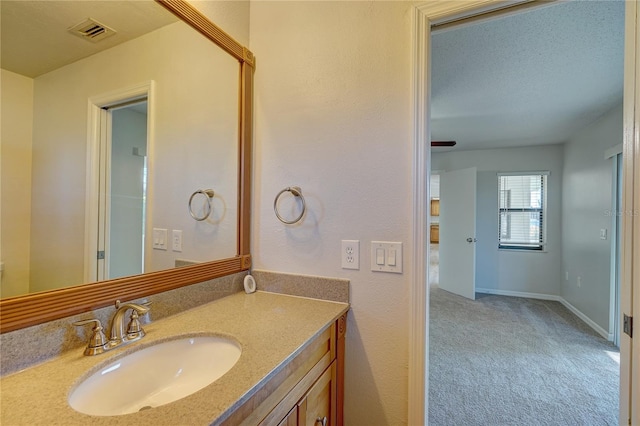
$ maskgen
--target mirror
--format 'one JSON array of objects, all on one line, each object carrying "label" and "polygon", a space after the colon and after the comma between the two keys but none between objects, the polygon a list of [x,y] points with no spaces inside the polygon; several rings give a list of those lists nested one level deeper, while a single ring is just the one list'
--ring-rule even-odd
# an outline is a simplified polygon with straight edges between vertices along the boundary
[{"label": "mirror", "polygon": [[[2,332],[109,305],[117,298],[132,299],[248,269],[250,265],[249,244],[249,220],[253,55],[183,0],[66,2],[2,0],[2,112],[2,253],[4,268],[2,279]],[[110,42],[106,49],[95,54],[64,49],[75,56],[72,63],[42,74],[33,63],[25,65],[35,77],[22,77],[4,68],[13,64],[5,58],[5,41],[12,17],[18,17],[21,11],[4,7],[27,4],[40,10],[54,5],[67,9],[104,4],[140,27],[151,26],[151,32],[141,35],[112,23],[100,22],[98,11],[44,12],[49,17],[76,16],[75,21],[61,23],[65,29],[89,17],[104,25],[99,31],[118,33],[94,44],[70,34],[64,35],[83,47]],[[13,121],[7,121],[5,95],[13,96],[10,111],[32,111],[32,125],[17,129],[30,135],[34,143],[30,151],[6,144],[14,140]],[[26,284],[14,280],[15,265],[7,260],[17,258],[27,263],[31,295],[6,298],[5,282],[24,290]],[[6,214],[6,208],[28,203],[31,220]],[[121,250],[122,246],[136,253],[124,256],[131,263],[114,272]],[[193,193],[192,208],[198,217],[211,210],[205,220],[194,220],[187,205]],[[16,151],[25,158],[24,163],[6,159]],[[38,55],[55,62],[49,46]],[[135,142],[118,143],[136,133],[143,135]],[[114,45],[119,33],[131,38],[122,44]],[[196,191],[213,188],[212,197]],[[66,101],[64,106],[54,106],[53,99]],[[151,17],[160,17],[160,23],[154,28]],[[18,248],[28,255],[14,256]],[[124,234],[131,241],[119,243]],[[15,123],[26,121],[15,116]],[[124,6],[136,9],[124,12]]]}]

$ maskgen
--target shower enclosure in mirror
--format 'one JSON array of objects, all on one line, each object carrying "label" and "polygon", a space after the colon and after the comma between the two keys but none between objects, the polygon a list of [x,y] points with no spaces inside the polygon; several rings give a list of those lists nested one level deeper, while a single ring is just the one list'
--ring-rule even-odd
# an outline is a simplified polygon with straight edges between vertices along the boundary
[{"label": "shower enclosure in mirror", "polygon": [[[251,122],[253,55],[183,0],[101,1],[74,2],[60,1],[3,0],[0,4],[2,39],[2,170],[0,254],[3,264],[0,286],[3,332],[111,303],[115,298],[130,299],[249,268],[249,225]],[[192,192],[206,188],[214,189],[209,218],[200,222],[193,219],[187,206]]]}]

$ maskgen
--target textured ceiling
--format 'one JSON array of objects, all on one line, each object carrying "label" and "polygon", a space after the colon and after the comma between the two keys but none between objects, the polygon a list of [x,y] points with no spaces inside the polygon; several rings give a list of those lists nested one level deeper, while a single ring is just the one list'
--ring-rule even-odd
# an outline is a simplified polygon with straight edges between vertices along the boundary
[{"label": "textured ceiling", "polygon": [[[175,16],[152,0],[121,1],[117,0],[74,1],[64,0],[60,1],[48,0],[43,1],[27,0],[0,0],[1,36],[1,68],[32,78],[137,37],[178,20]],[[96,43],[84,40],[70,33],[67,29],[90,17],[117,31],[115,35]]]},{"label": "textured ceiling", "polygon": [[457,140],[456,150],[563,143],[573,134],[622,102],[623,84],[624,1],[583,1],[564,2],[505,17],[435,33],[432,39],[432,140]]}]

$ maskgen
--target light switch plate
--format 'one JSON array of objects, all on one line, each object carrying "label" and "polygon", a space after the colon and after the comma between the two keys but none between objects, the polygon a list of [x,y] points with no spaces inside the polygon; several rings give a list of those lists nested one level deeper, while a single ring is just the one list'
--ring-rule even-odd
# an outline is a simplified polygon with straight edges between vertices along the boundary
[{"label": "light switch plate", "polygon": [[163,250],[167,250],[167,229],[153,228],[153,249]]},{"label": "light switch plate", "polygon": [[379,272],[402,273],[402,242],[397,242],[371,241],[371,270],[374,271]]}]

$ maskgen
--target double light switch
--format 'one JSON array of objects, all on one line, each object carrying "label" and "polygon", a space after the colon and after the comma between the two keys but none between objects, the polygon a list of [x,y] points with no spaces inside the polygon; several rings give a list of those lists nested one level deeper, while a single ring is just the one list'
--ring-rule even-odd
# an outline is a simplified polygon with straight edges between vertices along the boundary
[{"label": "double light switch", "polygon": [[391,242],[373,241],[371,244],[371,271],[402,273],[402,242]]}]

